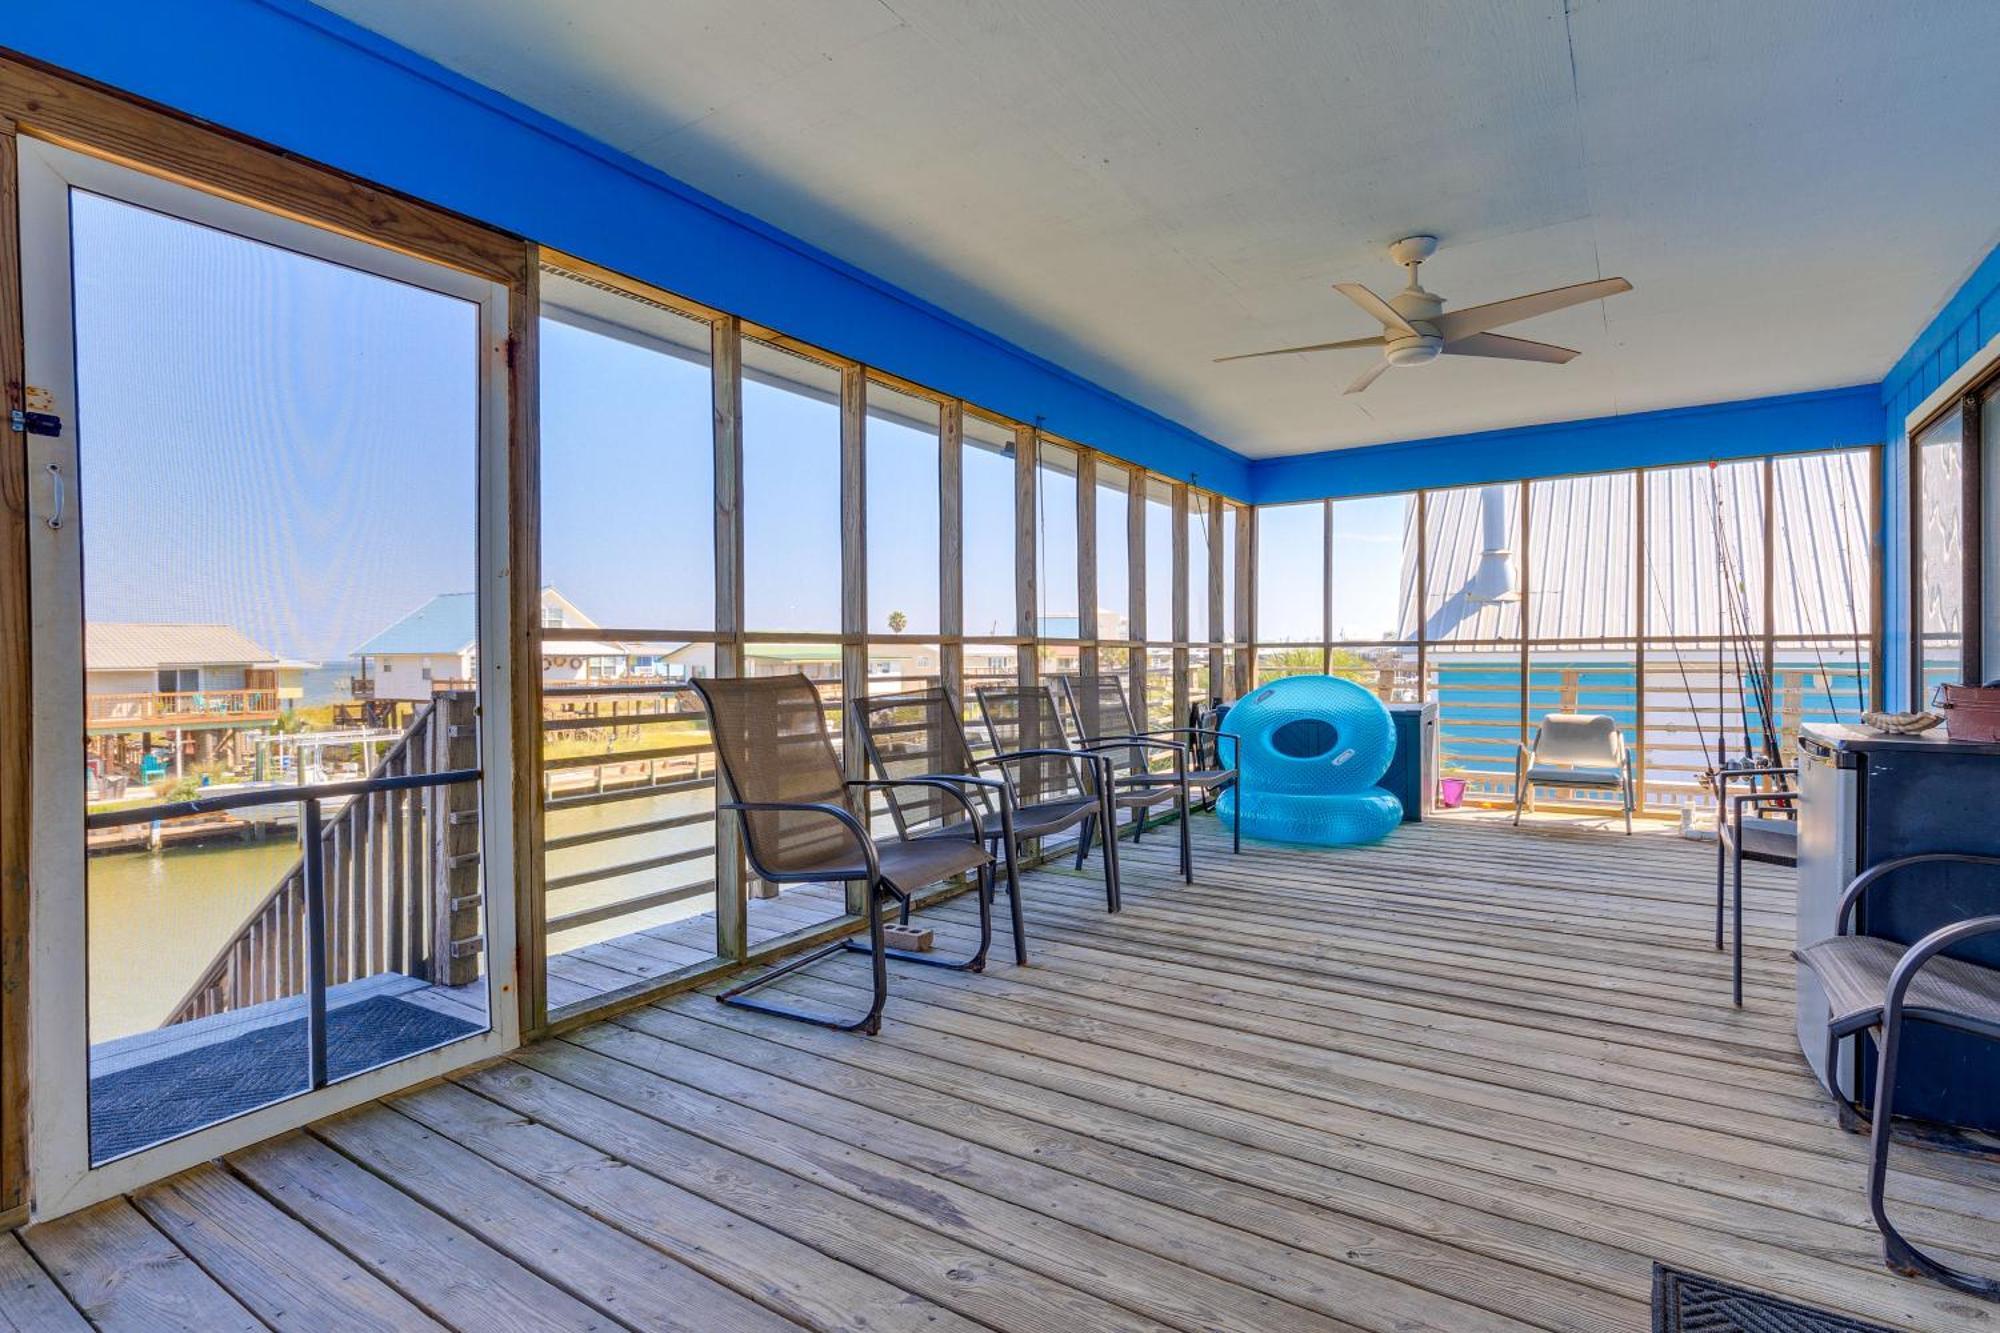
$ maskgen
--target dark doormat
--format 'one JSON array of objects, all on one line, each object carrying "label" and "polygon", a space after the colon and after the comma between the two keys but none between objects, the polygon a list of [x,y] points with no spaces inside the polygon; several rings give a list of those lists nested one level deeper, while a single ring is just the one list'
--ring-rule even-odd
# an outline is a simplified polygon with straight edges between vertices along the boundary
[{"label": "dark doormat", "polygon": [[1653,1333],[1893,1333],[1889,1329],[1801,1305],[1656,1263],[1654,1267]]},{"label": "dark doormat", "polygon": [[[91,1160],[99,1162],[162,1141],[308,1089],[306,1020],[301,1018],[260,1028],[90,1080]],[[391,996],[378,996],[330,1010],[327,1021],[328,1078],[335,1079],[484,1030],[482,1026]]]}]

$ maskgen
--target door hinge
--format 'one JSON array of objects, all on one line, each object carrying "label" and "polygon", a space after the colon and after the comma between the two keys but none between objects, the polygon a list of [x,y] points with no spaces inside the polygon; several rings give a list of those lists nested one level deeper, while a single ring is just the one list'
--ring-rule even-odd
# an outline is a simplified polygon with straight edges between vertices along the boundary
[{"label": "door hinge", "polygon": [[11,432],[53,437],[60,436],[62,428],[61,418],[56,414],[12,409],[9,416],[9,428]]}]

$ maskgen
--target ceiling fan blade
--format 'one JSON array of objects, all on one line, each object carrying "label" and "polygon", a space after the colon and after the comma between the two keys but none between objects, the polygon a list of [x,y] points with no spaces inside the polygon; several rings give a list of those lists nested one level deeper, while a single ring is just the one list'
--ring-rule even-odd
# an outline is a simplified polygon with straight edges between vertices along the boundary
[{"label": "ceiling fan blade", "polygon": [[1385,342],[1381,336],[1332,342],[1221,357],[1214,360],[1217,364],[1256,358],[1331,350],[1381,346]]},{"label": "ceiling fan blade", "polygon": [[1443,349],[1445,355],[1465,355],[1564,364],[1581,354],[1576,350],[1545,343],[1490,333],[1474,333],[1447,343]]},{"label": "ceiling fan blade", "polygon": [[1386,359],[1378,361],[1354,380],[1344,391],[1344,395],[1358,394],[1366,390],[1373,382],[1390,368],[1390,364]]},{"label": "ceiling fan blade", "polygon": [[1434,321],[1438,331],[1448,344],[1463,337],[1631,290],[1632,284],[1620,276],[1550,290],[1459,310],[1445,312]]},{"label": "ceiling fan blade", "polygon": [[1417,330],[1395,308],[1364,285],[1357,283],[1335,283],[1333,289],[1340,292],[1372,316],[1388,330],[1393,330],[1406,336],[1419,336]]}]

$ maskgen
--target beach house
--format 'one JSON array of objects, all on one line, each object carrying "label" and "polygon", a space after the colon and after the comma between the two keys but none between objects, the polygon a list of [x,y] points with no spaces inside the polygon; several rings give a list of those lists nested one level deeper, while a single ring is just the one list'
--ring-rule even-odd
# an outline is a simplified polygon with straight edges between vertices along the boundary
[{"label": "beach house", "polygon": [[[439,691],[473,688],[478,665],[478,617],[476,593],[439,593],[353,650],[359,673],[350,684],[356,699],[426,701]],[[593,639],[570,640],[541,658],[542,678],[551,687],[620,677],[628,671],[634,656],[625,646]],[[540,600],[542,624],[545,629],[595,629],[595,624],[554,588],[544,588]]]}]

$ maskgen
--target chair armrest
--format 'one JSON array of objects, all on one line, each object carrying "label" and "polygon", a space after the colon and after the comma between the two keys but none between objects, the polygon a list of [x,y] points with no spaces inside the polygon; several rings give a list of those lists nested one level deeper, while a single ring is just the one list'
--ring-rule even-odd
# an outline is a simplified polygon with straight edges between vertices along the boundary
[{"label": "chair armrest", "polygon": [[1185,777],[1188,747],[1182,743],[1158,740],[1139,735],[1117,737],[1101,737],[1086,744],[1086,749],[1099,751],[1132,748],[1166,750],[1174,755],[1174,771],[1177,779]]},{"label": "chair armrest", "polygon": [[1871,886],[1910,866],[1931,863],[1949,863],[1983,865],[2000,869],[2000,856],[1945,852],[1932,852],[1915,854],[1891,860],[1866,870],[1852,880],[1843,894],[1836,911],[1836,936],[1848,934],[1852,912],[1860,897]]},{"label": "chair armrest", "polygon": [[[1179,727],[1150,730],[1136,734],[1149,737],[1181,736],[1209,738],[1213,743],[1215,756],[1218,763],[1222,762],[1222,748],[1225,743],[1236,749],[1240,756],[1240,737],[1214,728],[1198,727]],[[1189,742],[1191,748],[1199,742]]]},{"label": "chair armrest", "polygon": [[1159,732],[1141,732],[1121,734],[1106,734],[1088,738],[1084,742],[1086,748],[1114,748],[1121,745],[1138,745],[1156,748],[1176,748],[1184,751],[1188,748],[1185,743],[1156,739],[1166,731]]},{"label": "chair armrest", "polygon": [[1008,764],[1036,758],[1063,758],[1075,760],[1088,764],[1108,790],[1111,762],[1108,756],[1088,751],[1053,748],[1033,748],[987,756],[976,761],[982,766],[990,765],[1003,767]]},{"label": "chair armrest", "polygon": [[972,831],[972,840],[983,845],[984,835],[977,811],[958,784],[940,777],[916,777],[900,779],[856,779],[845,782],[846,787],[866,790],[889,789],[900,787],[921,787],[945,792],[958,802],[965,811]]},{"label": "chair armrest", "polygon": [[[1170,727],[1137,731],[1129,735],[1143,737],[1160,737],[1182,735],[1197,735],[1231,739],[1235,738],[1216,729],[1196,727]],[[1093,739],[1121,739],[1116,736],[1102,736]]]},{"label": "chair armrest", "polygon": [[879,878],[880,873],[878,857],[872,837],[854,814],[843,806],[822,802],[758,802],[731,801],[718,803],[717,809],[734,811],[738,813],[817,813],[836,819],[854,836],[872,878]]},{"label": "chair armrest", "polygon": [[1931,959],[1945,950],[1972,938],[2000,932],[2000,914],[1962,920],[1939,928],[1909,947],[1891,973],[1885,1004],[1883,1018],[1885,1032],[1899,1021],[1907,992],[1921,970]]}]

